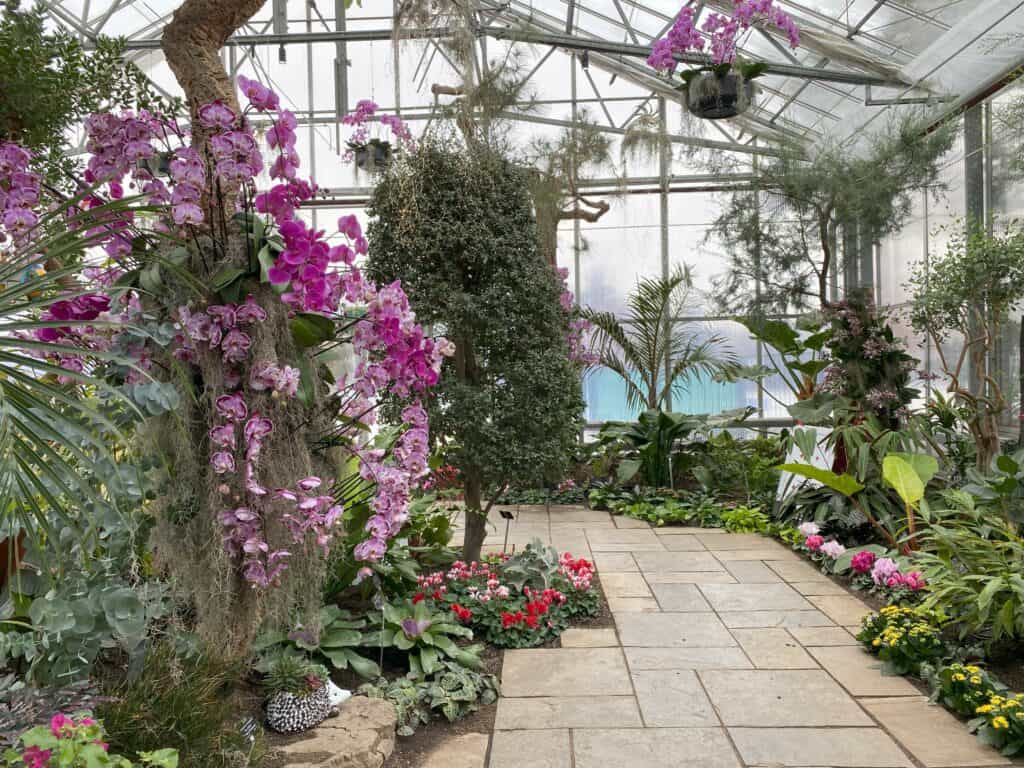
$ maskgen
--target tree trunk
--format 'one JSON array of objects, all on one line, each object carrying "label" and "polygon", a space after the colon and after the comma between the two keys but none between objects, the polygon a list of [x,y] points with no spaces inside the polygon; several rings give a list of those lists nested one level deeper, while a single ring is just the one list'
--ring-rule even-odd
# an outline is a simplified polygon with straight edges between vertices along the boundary
[{"label": "tree trunk", "polygon": [[832,252],[829,231],[829,217],[823,213],[819,213],[818,222],[822,253],[822,259],[821,268],[818,274],[818,283],[820,307],[824,309],[828,304],[828,281],[832,259]]},{"label": "tree trunk", "polygon": [[484,514],[482,502],[482,481],[480,469],[474,467],[463,470],[465,503],[465,534],[463,550],[463,558],[466,563],[480,560],[482,545],[486,537],[486,518]]},{"label": "tree trunk", "polygon": [[[257,590],[243,578],[238,564],[224,551],[219,514],[227,508],[251,503],[240,471],[228,483],[210,467],[209,429],[217,423],[216,398],[232,390],[225,382],[223,361],[219,351],[201,347],[192,381],[192,393],[183,399],[182,412],[157,423],[150,436],[168,454],[174,487],[163,502],[155,548],[161,561],[169,567],[180,590],[195,603],[199,632],[212,654],[226,658],[246,655],[259,624],[268,616],[284,621],[298,604],[307,611],[319,598],[318,575],[322,559],[317,548],[293,543],[279,520],[286,509],[281,500],[259,502],[270,550],[285,549],[292,553],[281,586]],[[192,117],[192,144],[202,156],[208,136],[197,119],[199,108],[215,100],[240,113],[233,85],[218,55],[227,38],[263,6],[265,0],[185,0],[163,32],[162,45],[167,61],[183,89]],[[273,421],[274,429],[266,439],[257,472],[260,484],[270,489],[294,487],[297,480],[312,474],[324,474],[325,461],[315,460],[305,436],[321,424],[310,425],[309,411],[296,400],[273,398],[268,392],[245,392],[249,409]],[[231,219],[236,191],[222,188],[204,190],[213,219],[197,229],[191,271],[204,283],[225,267],[249,267],[248,243],[245,233]],[[250,281],[245,287],[268,313],[266,321],[252,325],[250,359],[242,370],[243,381],[248,380],[248,365],[256,360],[298,366],[303,354],[291,338],[288,309],[270,287]],[[217,303],[215,294],[199,300]]]},{"label": "tree trunk", "polygon": [[550,215],[550,211],[542,210],[541,206],[535,204],[536,221],[538,236],[538,244],[541,254],[547,263],[553,267],[557,267],[557,249],[559,217]]},{"label": "tree trunk", "polygon": [[1017,395],[1018,409],[1019,435],[1018,438],[1018,448],[1024,448],[1024,314],[1020,319],[1018,350],[1018,391]]}]

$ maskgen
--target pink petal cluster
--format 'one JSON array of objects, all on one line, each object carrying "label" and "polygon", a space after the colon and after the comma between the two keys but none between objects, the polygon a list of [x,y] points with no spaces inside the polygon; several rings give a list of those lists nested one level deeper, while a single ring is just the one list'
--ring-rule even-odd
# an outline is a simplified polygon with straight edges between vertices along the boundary
[{"label": "pink petal cluster", "polygon": [[355,110],[342,118],[342,124],[355,127],[348,139],[349,150],[342,156],[346,162],[350,162],[354,157],[354,147],[366,145],[371,138],[368,124],[376,120],[388,128],[398,147],[411,151],[415,151],[415,143],[408,125],[397,115],[383,115],[375,117],[379,107],[374,101],[365,99],[357,102]]},{"label": "pink petal cluster", "polygon": [[711,12],[698,30],[697,25],[697,14],[693,6],[688,5],[681,10],[666,36],[656,41],[647,60],[649,65],[660,71],[673,72],[677,63],[675,56],[689,52],[705,53],[705,40],[701,32],[708,34],[710,42],[709,60],[716,65],[732,63],[737,56],[737,38],[740,33],[758,24],[775,26],[786,33],[791,48],[796,48],[800,41],[800,31],[791,17],[774,4],[774,0],[733,0],[734,8],[731,17]]},{"label": "pink petal cluster", "polygon": [[837,558],[846,552],[846,547],[834,539],[830,541],[826,542],[820,546],[820,551],[827,556],[833,559]]},{"label": "pink petal cluster", "polygon": [[877,557],[873,551],[866,550],[856,553],[851,560],[851,566],[854,571],[859,574],[865,574],[872,570]]},{"label": "pink petal cluster", "polygon": [[890,558],[878,558],[871,571],[872,579],[876,586],[884,586],[890,588],[905,588],[915,591],[923,589],[928,585],[919,571],[915,571],[905,574],[901,573],[898,564]]},{"label": "pink petal cluster", "polygon": [[812,522],[805,522],[797,526],[797,530],[805,537],[807,537],[820,534],[821,530],[819,524]]},{"label": "pink petal cluster", "polygon": [[811,535],[806,538],[804,544],[807,549],[812,552],[816,552],[820,550],[824,543],[824,538],[819,535]]},{"label": "pink petal cluster", "polygon": [[38,216],[32,209],[38,205],[40,197],[40,177],[28,169],[32,156],[29,151],[19,145],[10,142],[0,144],[0,243],[4,242],[9,235],[16,243],[25,240],[38,222]]}]

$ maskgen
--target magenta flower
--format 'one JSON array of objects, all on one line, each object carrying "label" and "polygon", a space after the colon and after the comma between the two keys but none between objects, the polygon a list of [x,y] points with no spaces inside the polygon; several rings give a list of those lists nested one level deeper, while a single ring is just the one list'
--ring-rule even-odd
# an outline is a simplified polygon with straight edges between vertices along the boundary
[{"label": "magenta flower", "polygon": [[854,571],[859,574],[865,574],[871,571],[876,559],[875,553],[867,550],[856,553],[851,560],[851,566]]},{"label": "magenta flower", "polygon": [[823,537],[819,535],[813,535],[807,537],[804,543],[807,549],[813,552],[819,551],[824,543]]},{"label": "magenta flower", "polygon": [[235,463],[234,458],[231,453],[222,451],[212,454],[210,461],[211,467],[216,474],[223,474],[235,471]]},{"label": "magenta flower", "polygon": [[245,402],[238,393],[220,396],[216,401],[216,407],[219,414],[223,417],[231,421],[243,421],[248,415],[248,409]]},{"label": "magenta flower", "polygon": [[212,444],[217,447],[234,449],[236,444],[235,430],[233,424],[226,424],[215,427],[210,430],[209,435]]},{"label": "magenta flower", "polygon": [[874,564],[871,572],[873,581],[877,585],[886,584],[891,577],[899,573],[899,568],[896,562],[890,558],[879,558]]},{"label": "magenta flower", "polygon": [[236,116],[231,109],[218,100],[201,107],[199,111],[199,119],[201,124],[207,128],[217,128],[224,129],[231,128],[234,124],[236,120]]}]

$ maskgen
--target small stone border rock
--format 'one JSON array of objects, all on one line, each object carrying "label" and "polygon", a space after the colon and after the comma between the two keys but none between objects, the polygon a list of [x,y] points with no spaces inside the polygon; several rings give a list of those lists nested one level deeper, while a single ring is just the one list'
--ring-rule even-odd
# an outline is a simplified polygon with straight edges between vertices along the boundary
[{"label": "small stone border rock", "polygon": [[278,765],[288,768],[380,768],[394,751],[396,735],[396,716],[393,706],[386,701],[354,696],[342,705],[338,716],[327,719],[316,728],[303,734],[287,744],[275,747],[272,754]]}]

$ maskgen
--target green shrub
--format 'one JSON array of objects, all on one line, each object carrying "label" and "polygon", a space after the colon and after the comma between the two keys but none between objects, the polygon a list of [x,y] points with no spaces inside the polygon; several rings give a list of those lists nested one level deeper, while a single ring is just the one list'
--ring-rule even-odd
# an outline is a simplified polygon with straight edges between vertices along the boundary
[{"label": "green shrub", "polygon": [[[102,725],[83,713],[70,717],[58,712],[49,724],[33,728],[21,735],[17,747],[7,750],[4,755],[3,764],[9,768],[103,768],[134,768],[136,763],[109,750],[105,743],[107,736]],[[139,765],[150,766],[157,768],[178,768],[179,756],[174,749],[164,748],[138,754]]]},{"label": "green shrub", "polygon": [[883,674],[898,675],[911,673],[916,674],[924,663],[933,664],[941,660],[945,652],[945,646],[940,633],[941,616],[934,612],[918,608],[907,608],[890,605],[865,618],[857,638],[867,649],[876,654],[884,663],[882,669]]},{"label": "green shrub", "polygon": [[741,440],[724,431],[709,438],[705,443],[692,445],[692,474],[706,490],[714,490],[720,497],[746,504],[770,507],[774,500],[780,474],[775,467],[785,459],[785,453],[779,440],[775,438],[761,437],[749,440]]},{"label": "green shrub", "polygon": [[954,509],[931,513],[927,527],[921,532],[922,552],[916,556],[931,590],[924,604],[947,613],[960,638],[977,636],[989,645],[1005,641],[1024,640],[1024,543],[1013,526],[1000,516],[975,506],[973,497],[962,491],[944,493],[944,497]]},{"label": "green shrub", "polygon": [[451,723],[473,712],[480,706],[494,703],[498,698],[499,684],[495,676],[468,669],[452,662],[442,662],[438,669],[432,674],[423,678],[405,677],[390,681],[383,679],[361,686],[357,692],[371,697],[389,701],[395,706],[398,718],[398,736],[411,736],[419,725],[429,723],[431,712],[438,711]]},{"label": "green shrub", "polygon": [[235,768],[240,765],[249,765],[257,749],[239,732],[236,709],[229,697],[231,685],[238,679],[239,669],[234,665],[214,661],[207,658],[181,659],[167,643],[155,646],[150,652],[138,677],[108,690],[115,700],[97,707],[97,714],[104,724],[112,752],[134,754],[169,748],[178,749],[183,766],[199,768]]},{"label": "green shrub", "polygon": [[732,509],[725,510],[720,513],[722,523],[726,530],[732,533],[767,533],[770,526],[770,518],[757,507],[738,506]]}]

